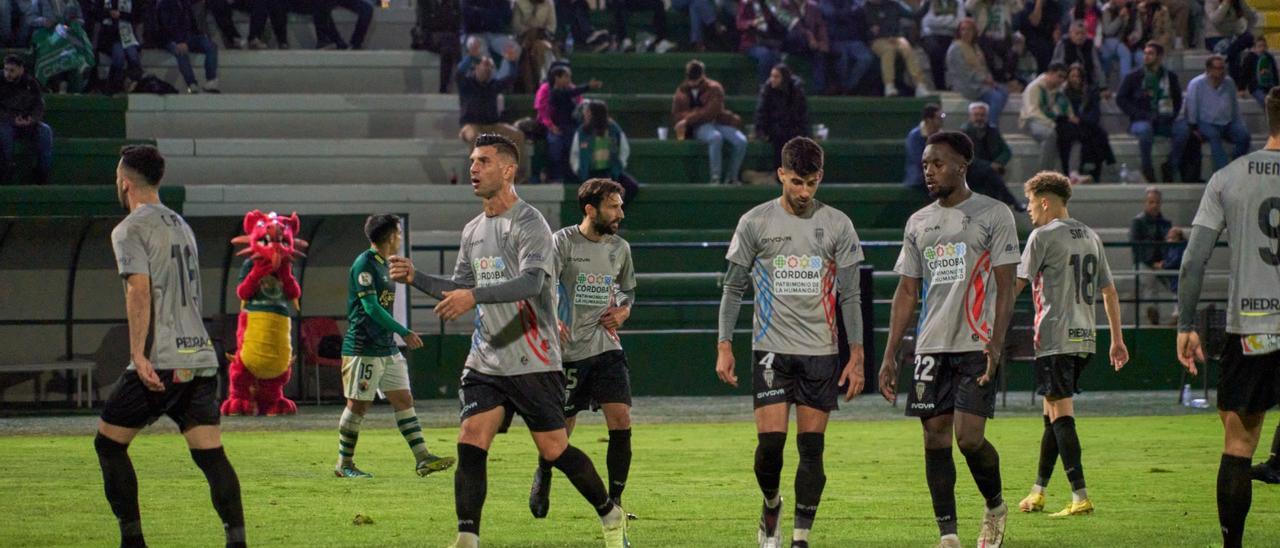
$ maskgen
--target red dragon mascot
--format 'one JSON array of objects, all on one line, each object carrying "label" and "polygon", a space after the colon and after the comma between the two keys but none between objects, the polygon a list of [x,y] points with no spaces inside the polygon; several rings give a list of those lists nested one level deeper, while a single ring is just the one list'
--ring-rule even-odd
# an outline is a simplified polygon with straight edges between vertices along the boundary
[{"label": "red dragon mascot", "polygon": [[247,256],[240,273],[237,294],[241,302],[237,333],[237,353],[231,357],[229,396],[220,409],[223,415],[279,415],[296,413],[296,404],[283,396],[283,388],[291,376],[292,355],[291,334],[291,315],[298,307],[300,287],[292,271],[292,262],[303,255],[302,250],[307,248],[307,242],[295,237],[300,225],[297,213],[287,217],[255,210],[246,214],[243,221],[244,234],[232,239],[233,244],[246,246],[237,255]]}]

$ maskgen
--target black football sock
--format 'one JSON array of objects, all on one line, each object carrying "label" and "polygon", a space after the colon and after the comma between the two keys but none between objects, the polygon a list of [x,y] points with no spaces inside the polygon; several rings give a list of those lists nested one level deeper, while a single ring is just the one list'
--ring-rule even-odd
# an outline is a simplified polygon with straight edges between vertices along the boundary
[{"label": "black football sock", "polygon": [[954,492],[957,475],[951,447],[935,449],[925,449],[926,478],[939,530],[941,536],[957,534],[957,527],[956,504]]},{"label": "black football sock", "polygon": [[608,494],[611,499],[620,501],[628,478],[632,458],[631,439],[632,430],[628,429],[610,430],[606,461],[609,479]]},{"label": "black football sock", "polygon": [[482,511],[487,493],[487,451],[471,444],[457,443],[458,460],[455,475],[455,509],[457,517],[457,528],[460,533],[471,533],[479,536]]},{"label": "black football sock", "polygon": [[246,545],[244,521],[240,486],[236,472],[227,458],[223,446],[210,449],[190,449],[192,458],[205,475],[210,487],[212,502],[223,524],[228,548],[239,548]]},{"label": "black football sock", "polygon": [[602,481],[589,457],[579,449],[570,444],[553,463],[554,467],[562,472],[566,476],[579,492],[595,509],[599,516],[604,516],[610,512],[614,506]]},{"label": "black football sock", "polygon": [[1251,504],[1252,490],[1250,466],[1251,462],[1249,458],[1239,457],[1223,454],[1221,458],[1217,484],[1217,497],[1219,520],[1223,536],[1224,548],[1241,548],[1245,523]]},{"label": "black football sock", "polygon": [[1047,487],[1051,478],[1059,454],[1058,441],[1049,415],[1043,415],[1044,428],[1042,436],[1037,474],[1036,485],[1042,488]]},{"label": "black football sock", "polygon": [[1280,424],[1278,422],[1271,446],[1270,457],[1267,463],[1272,469],[1280,469]]},{"label": "black football sock", "polygon": [[1053,428],[1061,455],[1064,470],[1074,492],[1086,489],[1085,479],[1081,461],[1081,448],[1073,416],[1061,416],[1053,424]]},{"label": "black football sock", "polygon": [[758,442],[755,454],[754,469],[758,484],[766,501],[777,501],[780,482],[781,470],[783,466],[783,452],[786,440],[786,432],[767,432],[758,434]]},{"label": "black football sock", "polygon": [[824,433],[798,433],[797,438],[799,462],[795,478],[795,529],[807,530],[811,529],[826,481],[823,458],[824,446]]},{"label": "black football sock", "polygon": [[961,451],[965,458],[972,475],[980,492],[985,499],[987,508],[992,509],[996,508],[1003,504],[1002,491],[1002,483],[999,466],[999,456],[996,450],[985,438],[978,448],[965,451],[963,447]]},{"label": "black football sock", "polygon": [[541,471],[549,473],[553,468],[553,464],[540,456],[539,456],[538,461],[538,466]]},{"label": "black football sock", "polygon": [[99,433],[95,438],[94,443],[103,476],[105,495],[119,523],[122,548],[143,547],[145,543],[142,531],[138,501],[138,490],[136,474],[127,451],[128,445],[119,443]]}]

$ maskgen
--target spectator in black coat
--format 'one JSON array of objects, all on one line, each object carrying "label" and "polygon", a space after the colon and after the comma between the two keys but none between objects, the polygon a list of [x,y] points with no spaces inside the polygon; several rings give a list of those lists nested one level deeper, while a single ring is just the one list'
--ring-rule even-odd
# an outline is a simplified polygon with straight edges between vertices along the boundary
[{"label": "spectator in black coat", "polygon": [[[1100,180],[1102,166],[1115,164],[1115,158],[1110,145],[1108,133],[1101,127],[1101,94],[1099,88],[1089,83],[1085,75],[1087,72],[1080,63],[1070,65],[1064,92],[1079,120],[1078,131],[1072,134],[1081,145],[1081,155],[1077,170],[1071,172],[1064,163],[1064,171],[1069,171],[1073,177],[1077,177],[1077,172],[1090,175],[1096,183]],[[1069,157],[1071,142],[1061,146],[1065,146]]]},{"label": "spectator in black coat", "polygon": [[802,82],[785,63],[773,66],[767,82],[760,87],[754,125],[756,135],[769,141],[775,152],[773,165],[774,169],[781,165],[781,154],[783,146],[793,137],[809,135],[809,126],[807,102]]},{"label": "spectator in black coat", "polygon": [[10,183],[13,174],[15,142],[19,139],[26,141],[36,152],[36,167],[34,175],[36,184],[47,184],[51,173],[53,149],[53,134],[51,128],[43,122],[45,106],[40,85],[35,78],[27,73],[21,57],[11,54],[4,57],[3,78],[0,82],[0,148],[0,184]]},{"label": "spectator in black coat", "polygon": [[[1149,42],[1144,49],[1144,66],[1126,75],[1117,91],[1115,99],[1118,107],[1130,118],[1130,133],[1139,139],[1143,176],[1150,182],[1157,180],[1152,159],[1152,148],[1156,135],[1171,137],[1173,124],[1182,107],[1182,97],[1183,91],[1176,73],[1165,68],[1163,64],[1164,48],[1157,43]],[[1165,180],[1172,180],[1172,173],[1165,173]]]},{"label": "spectator in black coat", "polygon": [[1266,36],[1260,35],[1255,39],[1254,46],[1243,58],[1240,70],[1242,78],[1239,83],[1241,94],[1247,93],[1253,97],[1265,111],[1265,97],[1270,89],[1280,84],[1280,67],[1277,66],[1275,58],[1267,50]]},{"label": "spectator in black coat", "polygon": [[439,72],[439,93],[443,94],[447,92],[455,67],[460,60],[461,53],[460,40],[460,9],[458,0],[418,0],[416,4],[416,26],[411,30],[412,48],[434,52],[440,57]]},{"label": "spectator in black coat", "polygon": [[460,67],[456,75],[461,113],[459,138],[470,146],[480,134],[496,133],[507,137],[516,143],[518,149],[523,150],[524,135],[514,127],[501,121],[502,114],[499,99],[503,92],[508,90],[515,77],[515,63],[504,63],[501,69],[497,69],[492,59],[488,57],[483,57],[477,62],[465,67]]},{"label": "spectator in black coat", "polygon": [[1018,29],[1025,38],[1026,48],[1036,60],[1038,72],[1043,72],[1047,70],[1053,56],[1054,49],[1061,35],[1060,26],[1063,10],[1058,0],[1027,0],[1024,9],[1018,17]]},{"label": "spectator in black coat", "polygon": [[[167,50],[175,56],[181,74],[184,79],[188,93],[211,92],[218,92],[217,70],[218,60],[218,50],[212,41],[200,28],[193,13],[190,0],[159,0],[156,7],[162,42]],[[190,52],[204,53],[205,85],[200,86],[193,71],[190,59]]]},{"label": "spectator in black coat", "polygon": [[135,31],[131,0],[104,0],[101,24],[97,34],[96,52],[110,56],[111,61],[108,77],[108,90],[111,94],[126,91],[125,80],[126,75],[135,83],[141,79],[143,72],[140,61],[140,46]]}]

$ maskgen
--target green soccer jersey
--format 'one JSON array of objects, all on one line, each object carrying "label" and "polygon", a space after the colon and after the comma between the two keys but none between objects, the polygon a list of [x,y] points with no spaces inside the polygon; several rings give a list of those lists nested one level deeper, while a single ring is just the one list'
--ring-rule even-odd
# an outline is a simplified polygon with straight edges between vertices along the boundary
[{"label": "green soccer jersey", "polygon": [[[258,290],[244,305],[244,310],[268,312],[286,316],[292,316],[291,301],[284,296],[283,286],[280,280],[272,274],[262,278]],[[253,261],[249,259],[244,261],[238,278],[241,283],[246,279],[253,267]]]},{"label": "green soccer jersey", "polygon": [[394,304],[395,288],[390,280],[388,267],[385,259],[372,249],[368,249],[358,256],[350,270],[348,284],[348,302],[347,306],[349,326],[343,342],[342,355],[347,356],[381,357],[394,355],[399,352],[393,336],[394,332],[378,324],[364,309],[361,299],[368,295],[375,296],[379,304],[390,316]]}]

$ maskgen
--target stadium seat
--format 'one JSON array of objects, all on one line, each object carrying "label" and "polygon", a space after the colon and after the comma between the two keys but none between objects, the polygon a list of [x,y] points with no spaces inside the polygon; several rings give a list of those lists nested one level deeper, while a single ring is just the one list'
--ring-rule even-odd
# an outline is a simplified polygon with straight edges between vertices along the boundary
[{"label": "stadium seat", "polygon": [[321,405],[321,389],[320,368],[327,368],[341,369],[341,359],[342,332],[334,319],[327,317],[310,317],[302,320],[300,328],[300,344],[303,350],[303,358],[300,370],[305,376],[305,370],[308,365],[314,369],[314,385],[316,405]]}]

